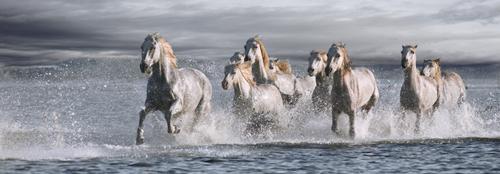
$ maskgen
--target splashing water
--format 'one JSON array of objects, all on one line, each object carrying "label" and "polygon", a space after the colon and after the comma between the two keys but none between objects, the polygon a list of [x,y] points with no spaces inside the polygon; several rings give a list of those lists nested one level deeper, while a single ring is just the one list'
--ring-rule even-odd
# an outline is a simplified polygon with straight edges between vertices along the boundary
[{"label": "splashing water", "polygon": [[[282,129],[267,133],[261,138],[249,138],[244,135],[245,122],[231,113],[232,98],[233,90],[223,91],[220,86],[223,74],[224,61],[206,62],[189,59],[179,62],[182,67],[193,66],[204,71],[212,82],[213,90],[212,112],[209,117],[203,118],[191,134],[182,132],[175,136],[166,134],[165,121],[160,113],[148,114],[145,123],[145,146],[135,146],[135,133],[138,122],[138,112],[145,99],[146,79],[137,68],[138,60],[126,59],[75,59],[55,66],[43,67],[6,67],[0,74],[0,95],[0,159],[83,159],[105,157],[146,158],[160,154],[196,157],[204,156],[215,157],[249,156],[268,153],[258,148],[272,144],[269,148],[274,148],[282,143],[313,146],[324,144],[331,146],[365,144],[381,142],[404,142],[418,140],[441,139],[452,139],[474,137],[497,138],[500,134],[500,120],[498,120],[500,91],[497,79],[483,78],[496,76],[486,73],[488,68],[497,71],[496,67],[456,67],[452,69],[463,75],[469,89],[467,103],[455,110],[438,110],[432,118],[423,118],[421,134],[413,133],[415,116],[411,114],[403,118],[399,112],[399,91],[402,80],[402,73],[398,66],[375,65],[369,68],[374,68],[381,94],[381,98],[374,109],[367,115],[358,112],[355,122],[356,138],[352,140],[334,135],[330,129],[331,125],[330,113],[313,111],[309,101],[303,101],[295,108],[290,109],[279,116]],[[302,75],[307,63],[298,61],[294,66],[295,71]],[[339,121],[341,132],[346,133],[347,118],[343,114]]]}]

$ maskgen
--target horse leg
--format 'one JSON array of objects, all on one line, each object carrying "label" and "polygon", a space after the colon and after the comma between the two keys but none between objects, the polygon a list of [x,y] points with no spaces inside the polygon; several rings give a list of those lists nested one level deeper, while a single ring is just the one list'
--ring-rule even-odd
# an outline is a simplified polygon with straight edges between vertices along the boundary
[{"label": "horse leg", "polygon": [[175,116],[180,113],[180,112],[182,109],[182,107],[180,99],[177,99],[171,104],[169,110],[164,113],[165,118],[167,123],[167,132],[171,134],[176,134],[180,132],[180,128],[178,128],[178,126],[172,124],[171,120],[173,116]]},{"label": "horse leg", "polygon": [[416,114],[415,129],[415,134],[418,134],[420,131],[420,125],[422,113],[421,111],[417,111]]},{"label": "horse leg", "polygon": [[346,113],[349,117],[349,125],[350,123],[349,131],[349,135],[352,140],[355,136],[355,112],[353,111],[349,111]]},{"label": "horse leg", "polygon": [[140,145],[144,143],[144,139],[143,132],[144,134],[143,127],[143,123],[146,116],[152,109],[149,107],[147,107],[143,109],[139,112],[139,123],[137,131],[136,141],[136,145]]},{"label": "horse leg", "polygon": [[367,115],[368,113],[373,107],[377,101],[379,96],[378,95],[378,89],[370,98],[368,102],[362,107],[362,109]]},{"label": "horse leg", "polygon": [[210,112],[211,110],[211,106],[210,101],[205,101],[203,98],[202,100],[197,107],[195,111],[195,116],[192,124],[190,130],[192,132],[194,128],[197,124],[199,122],[200,118],[206,117]]},{"label": "horse leg", "polygon": [[332,123],[331,130],[334,132],[338,135],[339,135],[338,127],[337,123],[338,117],[341,113],[341,111],[334,109],[332,109]]},{"label": "horse leg", "polygon": [[180,132],[180,129],[175,125],[173,125],[171,121],[172,115],[170,112],[164,112],[164,116],[167,123],[167,132],[170,134],[176,134]]}]

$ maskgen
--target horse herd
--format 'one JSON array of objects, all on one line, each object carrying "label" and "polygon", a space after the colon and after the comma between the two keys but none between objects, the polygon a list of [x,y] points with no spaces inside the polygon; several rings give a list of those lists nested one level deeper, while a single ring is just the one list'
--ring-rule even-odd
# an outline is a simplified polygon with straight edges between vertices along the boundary
[{"label": "horse herd", "polygon": [[[230,59],[228,64],[224,68],[224,78],[221,85],[225,91],[233,87],[234,92],[233,105],[233,113],[246,119],[246,132],[251,136],[277,127],[279,120],[277,116],[285,109],[293,107],[300,102],[312,102],[316,111],[332,112],[332,123],[331,130],[339,134],[337,119],[341,113],[347,114],[349,119],[349,135],[352,139],[355,135],[354,124],[355,116],[360,110],[365,115],[373,108],[379,98],[379,93],[375,76],[371,70],[363,67],[353,68],[345,44],[339,42],[331,45],[328,51],[316,50],[311,51],[309,58],[308,74],[303,77],[296,77],[292,72],[290,64],[285,60],[271,60],[269,55],[261,39],[257,36],[248,39],[244,45],[245,53],[236,52]],[[156,32],[147,35],[141,46],[142,59],[140,65],[141,72],[146,73],[149,77],[147,87],[147,95],[144,108],[139,113],[139,125],[137,131],[136,144],[144,144],[143,122],[147,114],[154,111],[162,111],[166,120],[168,133],[175,134],[180,132],[181,128],[173,124],[173,120],[188,114],[193,114],[192,124],[187,131],[191,131],[201,117],[207,116],[211,111],[212,86],[209,80],[201,71],[190,68],[177,68],[176,57],[170,44]],[[421,115],[430,116],[438,107],[453,108],[458,106],[465,101],[465,86],[461,77],[455,72],[441,73],[440,59],[425,60],[422,69],[416,69],[416,45],[404,45],[401,52],[401,63],[404,73],[404,80],[400,93],[400,105],[403,116],[409,111],[416,113],[415,132],[419,131]]]}]

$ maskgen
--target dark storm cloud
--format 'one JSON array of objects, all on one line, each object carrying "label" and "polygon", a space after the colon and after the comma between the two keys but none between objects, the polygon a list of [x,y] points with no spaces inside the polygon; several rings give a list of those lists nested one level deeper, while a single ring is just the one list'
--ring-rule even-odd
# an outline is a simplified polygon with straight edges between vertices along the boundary
[{"label": "dark storm cloud", "polygon": [[[407,43],[421,43],[420,55],[445,57],[452,55],[455,60],[471,61],[472,56],[484,61],[496,60],[489,55],[498,55],[497,51],[489,51],[495,43],[500,43],[500,36],[497,23],[483,25],[471,33],[470,27],[477,27],[475,23],[469,24],[463,22],[468,21],[490,22],[498,19],[498,6],[489,5],[491,1],[472,2],[452,1],[416,4],[412,1],[402,1],[371,3],[360,1],[333,2],[328,1],[302,2],[304,1],[271,2],[249,1],[245,2],[223,1],[145,1],[65,1],[51,0],[47,1],[5,1],[0,8],[0,62],[11,64],[17,60],[23,62],[42,62],[75,57],[137,57],[139,45],[147,33],[158,31],[170,41],[179,56],[187,55],[200,58],[211,57],[228,57],[235,51],[241,50],[246,39],[256,34],[261,34],[272,56],[285,57],[305,58],[310,50],[318,48],[327,49],[332,42],[341,40],[347,43],[352,56],[362,60],[372,61],[382,59],[389,61],[398,59],[400,45]],[[486,5],[488,10],[479,10]],[[469,12],[463,15],[460,11]]]},{"label": "dark storm cloud", "polygon": [[467,0],[469,1],[462,1],[458,3],[443,9],[439,12],[436,16],[446,21],[451,22],[478,21],[485,23],[489,23],[498,22],[500,15],[500,2],[496,1],[473,1]]}]

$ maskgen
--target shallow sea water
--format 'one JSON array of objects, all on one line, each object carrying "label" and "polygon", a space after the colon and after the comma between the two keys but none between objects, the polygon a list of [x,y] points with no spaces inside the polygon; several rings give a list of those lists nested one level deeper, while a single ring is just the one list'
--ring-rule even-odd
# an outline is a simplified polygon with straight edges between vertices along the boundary
[{"label": "shallow sea water", "polygon": [[[208,118],[204,118],[192,134],[181,133],[175,136],[167,135],[163,116],[158,113],[150,114],[145,121],[145,145],[134,146],[139,111],[145,100],[146,77],[140,73],[138,66],[139,60],[131,59],[76,59],[49,66],[15,67],[1,67],[0,75],[0,173],[28,172],[39,173],[84,172],[89,173],[188,172],[216,173],[231,172],[251,173],[256,172],[279,173],[297,172],[302,173],[404,173],[408,172],[453,173],[500,173],[500,121],[499,117],[500,105],[499,65],[477,65],[444,67],[462,74],[467,86],[467,104],[454,111],[439,110],[432,118],[424,119],[422,133],[417,135],[412,132],[413,116],[402,119],[398,112],[400,87],[402,82],[402,71],[399,65],[377,65],[369,66],[375,73],[381,95],[380,101],[370,114],[356,118],[357,137],[353,140],[334,135],[330,130],[331,119],[328,113],[314,112],[307,100],[280,116],[285,128],[276,132],[267,132],[263,138],[250,139],[241,133],[243,124],[237,117],[231,114],[232,90],[225,91],[220,88],[224,62],[220,61],[212,62],[180,58],[180,65],[198,68],[207,74],[213,85],[214,94],[212,114]],[[292,61],[296,74],[304,74],[306,61]]]}]

